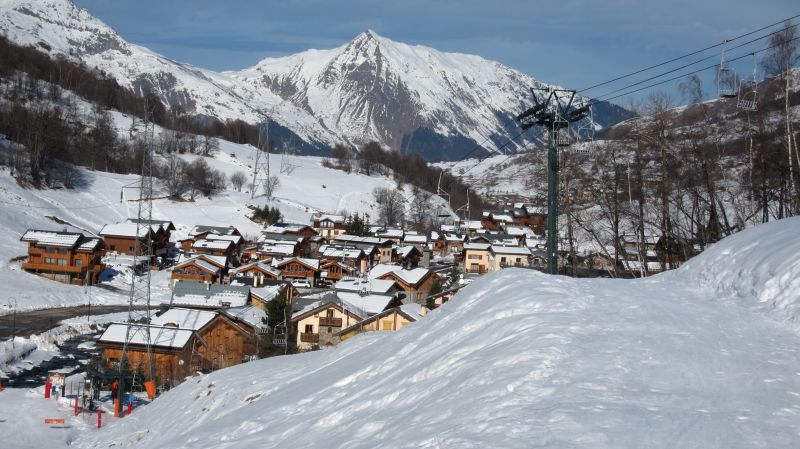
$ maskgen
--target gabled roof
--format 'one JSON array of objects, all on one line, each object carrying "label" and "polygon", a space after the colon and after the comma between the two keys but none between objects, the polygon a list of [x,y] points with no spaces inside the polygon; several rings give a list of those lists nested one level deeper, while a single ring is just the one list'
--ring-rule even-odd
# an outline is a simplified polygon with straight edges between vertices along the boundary
[{"label": "gabled roof", "polygon": [[403,239],[404,244],[405,243],[427,243],[428,240],[427,235],[417,234],[406,234]]},{"label": "gabled roof", "polygon": [[319,270],[319,259],[312,259],[295,257],[291,257],[277,261],[273,261],[273,265],[277,268],[288,264],[293,262],[297,262],[307,267],[316,271]]},{"label": "gabled roof", "polygon": [[319,249],[322,257],[329,258],[357,259],[363,256],[364,252],[361,248],[357,248],[339,247],[331,245],[322,245]]},{"label": "gabled roof", "polygon": [[93,252],[93,251],[97,250],[100,245],[102,240],[98,238],[86,238],[81,242],[77,248],[78,251],[89,251]]},{"label": "gabled roof", "polygon": [[406,258],[408,257],[414,252],[420,253],[419,249],[412,245],[406,245],[408,246],[403,246],[396,249],[398,257],[402,258]]},{"label": "gabled roof", "polygon": [[228,241],[236,245],[244,243],[244,238],[239,235],[220,235],[212,233],[208,233],[205,238],[206,240],[213,241]]},{"label": "gabled roof", "polygon": [[288,243],[272,243],[260,244],[256,252],[264,254],[273,255],[292,256],[296,251],[296,245]]},{"label": "gabled roof", "polygon": [[244,306],[249,298],[250,290],[250,286],[243,286],[208,284],[197,282],[180,281],[175,284],[172,295],[172,305],[175,306],[181,305],[210,308],[217,308],[222,307],[227,304],[231,307]]},{"label": "gabled roof", "polygon": [[276,223],[275,223],[262,230],[263,232],[268,234],[271,233],[284,235],[287,234],[298,234],[302,232],[307,229],[313,230],[310,226],[303,224]]},{"label": "gabled roof", "polygon": [[335,237],[334,241],[338,242],[342,242],[350,244],[361,244],[376,245],[393,244],[392,240],[384,238],[372,237],[365,237],[355,236],[347,234],[342,234]]},{"label": "gabled roof", "polygon": [[150,226],[146,226],[139,227],[137,223],[124,222],[126,223],[106,224],[98,234],[105,237],[116,237],[137,238],[145,238],[152,230]]},{"label": "gabled roof", "polygon": [[220,256],[205,254],[189,255],[185,254],[181,254],[177,263],[182,264],[191,260],[196,259],[201,259],[222,269],[227,265],[227,258],[224,256]]},{"label": "gabled roof", "polygon": [[465,243],[463,246],[464,250],[472,250],[485,251],[489,251],[491,247],[491,243]]},{"label": "gabled roof", "polygon": [[204,327],[209,323],[217,316],[216,312],[205,311],[196,309],[176,308],[171,308],[162,314],[151,319],[151,325],[164,326],[168,327],[171,324],[181,329],[187,329],[198,330]]},{"label": "gabled roof", "polygon": [[434,273],[428,269],[419,267],[411,270],[408,270],[398,265],[388,264],[378,264],[369,272],[368,276],[372,279],[379,279],[389,275],[409,285],[416,286],[425,279],[428,275]]},{"label": "gabled roof", "polygon": [[303,319],[320,311],[333,307],[356,318],[360,321],[370,315],[368,313],[355,305],[341,299],[334,293],[324,293],[321,298],[308,304],[300,310],[292,314],[291,321],[298,321]]},{"label": "gabled roof", "polygon": [[[190,341],[195,331],[191,329],[184,329],[140,324],[112,323],[105,330],[98,340],[98,344],[125,344],[127,334],[130,344],[139,345],[145,345],[149,343],[151,346],[178,349],[184,348]],[[128,328],[130,325],[130,333],[128,336]]]},{"label": "gabled roof", "polygon": [[234,275],[248,271],[253,270],[258,270],[272,275],[276,277],[276,278],[280,276],[281,272],[269,264],[262,261],[257,261],[229,270],[230,274]]},{"label": "gabled roof", "polygon": [[172,270],[185,267],[189,265],[194,265],[212,274],[220,272],[222,268],[213,263],[210,262],[204,258],[198,256],[184,261],[174,266]]},{"label": "gabled roof", "polygon": [[341,335],[360,327],[381,319],[394,313],[397,313],[403,316],[411,322],[415,322],[424,316],[420,314],[420,305],[416,303],[410,303],[397,307],[389,308],[362,321],[343,329],[334,335]]},{"label": "gabled roof", "polygon": [[392,280],[355,278],[357,279],[343,279],[334,284],[334,289],[338,291],[351,292],[365,292],[384,294],[388,293],[392,288],[396,286],[396,281]]},{"label": "gabled roof", "polygon": [[140,220],[136,218],[128,218],[126,222],[135,223],[141,222],[144,223],[148,223],[156,226],[160,228],[165,231],[173,231],[176,229],[174,225],[171,221],[167,220],[156,220],[158,219],[150,220],[142,219]]},{"label": "gabled roof", "polygon": [[253,298],[259,299],[263,302],[269,302],[280,294],[283,288],[283,285],[273,285],[269,286],[255,288],[251,288],[250,293]]},{"label": "gabled roof", "polygon": [[495,245],[491,247],[492,251],[496,254],[502,254],[519,255],[530,256],[531,252],[529,248],[525,247],[511,246],[499,246]]},{"label": "gabled roof", "polygon": [[221,240],[201,239],[194,242],[192,246],[193,249],[225,250],[229,249],[235,244],[228,240]]},{"label": "gabled roof", "polygon": [[345,223],[345,217],[340,215],[327,214],[323,214],[316,217],[312,217],[314,221],[322,222],[323,221],[330,221],[334,223],[341,224]]},{"label": "gabled roof", "polygon": [[230,317],[235,321],[241,321],[256,329],[262,328],[266,326],[262,320],[267,317],[266,312],[256,307],[247,305],[249,306],[231,308],[223,310],[222,313]]},{"label": "gabled roof", "polygon": [[50,246],[65,247],[71,248],[81,241],[84,236],[80,233],[50,231],[42,230],[34,230],[28,229],[19,240],[38,244]]}]

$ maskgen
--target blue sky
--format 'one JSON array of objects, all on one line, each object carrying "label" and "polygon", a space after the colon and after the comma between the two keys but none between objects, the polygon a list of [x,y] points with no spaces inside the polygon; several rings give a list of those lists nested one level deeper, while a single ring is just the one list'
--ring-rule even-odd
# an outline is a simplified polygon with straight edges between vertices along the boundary
[{"label": "blue sky", "polygon": [[[625,0],[498,1],[406,0],[401,2],[304,0],[287,2],[258,1],[142,0],[74,0],[78,4],[117,30],[126,40],[149,48],[176,60],[215,70],[236,70],[253,65],[264,57],[285,55],[313,48],[333,48],[348,41],[367,28],[396,41],[429,46],[441,50],[474,54],[503,63],[543,81],[578,89],[708,46],[800,13],[800,4],[795,0],[754,1],[684,0],[675,1]],[[588,93],[594,96],[605,94],[621,84],[597,88]],[[738,63],[740,72],[752,71],[752,62]],[[710,83],[714,73],[708,71],[701,75]],[[674,91],[675,83],[668,83],[661,89]],[[742,47],[735,55],[749,51]]]}]

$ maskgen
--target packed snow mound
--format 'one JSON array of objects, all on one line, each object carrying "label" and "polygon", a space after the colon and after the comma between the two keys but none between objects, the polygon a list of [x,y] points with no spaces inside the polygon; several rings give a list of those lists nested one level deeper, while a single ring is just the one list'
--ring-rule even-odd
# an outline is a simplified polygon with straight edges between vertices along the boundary
[{"label": "packed snow mound", "polygon": [[774,313],[776,317],[796,325],[800,317],[800,216],[760,225],[735,234],[710,247],[676,271],[668,274],[710,288],[720,299],[738,299],[755,308]]},{"label": "packed snow mound", "polygon": [[[714,290],[685,281],[687,276],[664,276],[650,280],[574,279],[511,268],[476,280],[441,308],[398,332],[364,334],[327,350],[257,361],[191,379],[142,409],[79,442],[84,447],[190,448],[269,448],[286,447],[371,448],[376,447],[497,448],[623,448],[795,447],[800,437],[800,354],[800,335],[761,314],[737,305],[708,300]],[[781,246],[781,225],[758,227],[749,238],[770,246]],[[723,270],[707,266],[718,260],[708,256],[683,271]],[[742,239],[726,239],[714,251],[737,250]],[[761,257],[770,266],[787,260],[784,253]]]}]

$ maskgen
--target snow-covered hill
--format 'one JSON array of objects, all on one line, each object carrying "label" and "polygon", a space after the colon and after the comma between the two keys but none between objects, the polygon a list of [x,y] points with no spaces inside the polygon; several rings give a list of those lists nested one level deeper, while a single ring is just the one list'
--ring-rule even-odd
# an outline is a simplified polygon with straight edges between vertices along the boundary
[{"label": "snow-covered hill", "polygon": [[[287,57],[263,60],[254,67],[238,72],[218,73],[171,60],[140,46],[129,44],[107,25],[67,0],[0,0],[0,31],[16,43],[34,46],[53,55],[62,55],[103,71],[123,85],[141,92],[152,92],[173,108],[192,114],[220,119],[241,119],[251,123],[261,123],[267,116],[315,148],[346,142],[354,147],[373,140],[395,149],[419,153],[437,159],[456,159],[479,143],[490,152],[519,132],[514,124],[507,125],[509,118],[532,105],[531,87],[548,87],[533,78],[506,66],[477,56],[442,52],[423,46],[412,46],[392,41],[368,30],[355,37],[351,42],[330,50],[311,50]],[[593,118],[600,126],[614,123],[626,115],[622,109],[605,104]],[[525,145],[524,137],[507,148]]]},{"label": "snow-covered hill", "polygon": [[[796,370],[800,360],[798,326],[781,324],[770,311],[755,312],[750,308],[764,298],[758,292],[768,290],[776,304],[799,304],[796,280],[800,257],[800,219],[788,219],[756,227],[723,241],[676,272],[642,280],[571,279],[511,268],[479,279],[463,289],[451,302],[399,332],[363,334],[333,349],[249,363],[191,379],[163,395],[150,406],[79,441],[81,447],[192,448],[348,447],[517,448],[710,448],[794,448],[800,439],[800,376]],[[739,301],[720,301],[735,291]]]}]

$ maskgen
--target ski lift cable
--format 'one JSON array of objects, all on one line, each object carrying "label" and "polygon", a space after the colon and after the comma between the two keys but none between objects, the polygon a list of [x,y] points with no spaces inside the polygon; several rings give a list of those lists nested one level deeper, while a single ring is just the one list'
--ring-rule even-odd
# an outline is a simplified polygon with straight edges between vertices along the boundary
[{"label": "ski lift cable", "polygon": [[[622,75],[610,80],[592,85],[577,91],[579,93],[583,92],[621,80],[677,61],[706,51],[723,45],[724,42],[703,48],[669,60],[647,67],[638,70],[624,75]],[[790,20],[800,17],[800,13],[791,17],[779,21],[752,31],[727,40],[729,42],[741,39]]]},{"label": "ski lift cable", "polygon": [[[615,96],[601,100],[594,100],[597,101],[609,101],[644,90],[663,84],[683,78],[690,75],[702,72],[706,70],[717,68],[717,63],[691,72],[686,73],[639,88],[631,91],[625,92]],[[729,63],[746,58],[754,54],[766,51],[776,47],[777,45],[763,48],[732,59],[728,59]],[[795,41],[800,40],[800,36],[789,41],[788,42],[794,42]],[[785,45],[787,42],[784,42],[779,45]]]},{"label": "ski lift cable", "polygon": [[[779,33],[791,27],[787,27],[769,34],[761,36],[725,50],[720,53],[713,54],[684,65],[634,83],[628,85],[596,97],[591,103],[599,101],[607,101],[609,100],[604,98],[630,88],[652,81],[661,77],[687,68],[713,58],[719,57],[725,53],[745,46]],[[723,62],[728,63],[734,61],[733,59],[728,59]],[[731,40],[727,40],[718,45],[723,45]],[[706,70],[709,68],[705,68],[701,70]],[[716,64],[711,67],[716,67]],[[792,25],[793,27],[797,25]]]}]

